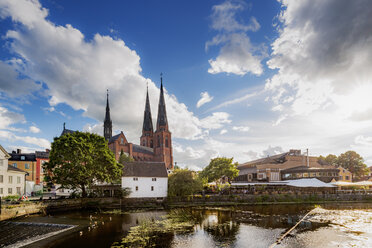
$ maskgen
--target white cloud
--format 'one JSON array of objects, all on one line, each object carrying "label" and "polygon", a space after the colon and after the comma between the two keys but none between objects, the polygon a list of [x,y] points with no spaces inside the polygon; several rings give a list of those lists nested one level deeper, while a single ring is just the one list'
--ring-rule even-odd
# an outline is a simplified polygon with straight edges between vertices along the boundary
[{"label": "white cloud", "polygon": [[25,120],[25,117],[21,114],[10,111],[7,108],[3,107],[0,104],[0,129],[14,130],[14,127],[11,127],[13,124],[26,121]]},{"label": "white cloud", "polygon": [[206,42],[206,48],[207,52],[210,46],[222,46],[217,58],[209,60],[210,68],[208,69],[208,73],[215,74],[223,72],[239,75],[244,75],[250,72],[251,73],[257,75],[261,75],[263,72],[261,61],[266,55],[266,47],[262,45],[258,46],[253,46],[246,32],[249,31],[257,31],[260,27],[258,21],[253,17],[251,17],[249,23],[245,24],[237,21],[236,13],[245,9],[245,5],[243,2],[233,3],[231,1],[227,1],[221,4],[213,6],[211,18],[212,23],[211,25],[212,29],[219,31],[219,34],[213,37],[211,41]]},{"label": "white cloud", "polygon": [[220,135],[226,134],[228,131],[227,129],[223,129],[220,131]]},{"label": "white cloud", "polygon": [[[71,25],[59,26],[46,19],[49,12],[37,1],[4,1],[0,3],[1,10],[0,14],[2,18],[10,17],[17,24],[13,30],[8,30],[5,37],[12,52],[22,59],[17,61],[17,68],[25,75],[36,81],[44,82],[48,87],[49,102],[53,112],[59,103],[66,103],[76,110],[83,110],[85,116],[101,121],[104,119],[106,89],[110,89],[110,105],[113,124],[116,129],[124,130],[129,140],[137,139],[141,129],[141,125],[145,101],[146,85],[148,83],[149,92],[152,110],[157,110],[157,106],[159,94],[159,88],[150,79],[144,78],[141,74],[140,58],[136,52],[127,47],[123,40],[97,34],[91,40],[87,40],[83,33]],[[166,100],[169,125],[174,138],[197,139],[201,137],[205,121],[201,121],[189,110],[185,104],[179,102],[175,96],[166,92]],[[165,87],[167,83],[166,77],[164,81]],[[156,112],[152,111],[155,118]],[[130,105],[130,109],[124,107]]]},{"label": "white cloud", "polygon": [[213,100],[213,97],[210,96],[208,92],[203,92],[200,94],[201,98],[197,103],[196,105],[198,109],[199,108],[203,105]]},{"label": "white cloud", "polygon": [[372,137],[365,137],[362,135],[360,135],[356,137],[354,143],[355,141],[355,144],[368,146],[372,147]]},{"label": "white cloud", "polygon": [[38,127],[34,126],[30,126],[29,129],[30,132],[35,133],[39,133],[41,131]]},{"label": "white cloud", "polygon": [[236,131],[244,132],[248,132],[250,129],[250,127],[246,126],[233,126],[232,129]]},{"label": "white cloud", "polygon": [[39,138],[30,136],[20,136],[16,135],[10,131],[0,130],[0,139],[8,140],[10,142],[16,142],[16,141],[34,145],[45,149],[46,148],[50,148],[50,144],[51,145],[49,141],[43,138]]},{"label": "white cloud", "polygon": [[40,85],[29,79],[25,78],[19,78],[18,72],[11,65],[6,63],[2,61],[0,61],[0,91],[2,91],[6,93],[11,97],[17,97],[23,95],[27,95],[34,91],[38,91],[41,87]]},{"label": "white cloud", "polygon": [[225,107],[242,102],[255,96],[260,94],[262,92],[252,92],[254,93],[250,93],[243,95],[245,96],[238,97],[234,99],[230,100],[228,100],[208,110],[214,110],[220,108]]},{"label": "white cloud", "polygon": [[224,125],[222,124],[231,123],[231,121],[229,118],[230,115],[228,113],[224,112],[216,112],[209,116],[204,118],[200,120],[200,124],[203,128],[208,129],[218,129],[223,127]]},{"label": "white cloud", "polygon": [[272,44],[272,57],[267,63],[270,68],[278,71],[274,76],[267,80],[266,89],[273,94],[271,98],[276,104],[284,104],[288,112],[294,115],[307,115],[321,109],[326,105],[335,114],[353,118],[354,112],[362,112],[372,108],[372,102],[368,100],[367,91],[372,90],[372,73],[370,69],[372,65],[372,35],[371,31],[372,21],[369,17],[372,6],[371,1],[360,1],[356,2],[332,0],[308,0],[304,1],[282,0],[283,9],[279,16],[279,36]]}]

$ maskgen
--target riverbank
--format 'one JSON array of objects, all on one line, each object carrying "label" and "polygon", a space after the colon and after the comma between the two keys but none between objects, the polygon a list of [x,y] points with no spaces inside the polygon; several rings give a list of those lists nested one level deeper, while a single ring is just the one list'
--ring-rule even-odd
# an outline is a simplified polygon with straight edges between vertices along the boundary
[{"label": "riverbank", "polygon": [[48,200],[37,202],[22,202],[19,204],[3,204],[1,208],[0,221],[19,217],[27,215],[42,213],[47,214],[62,211],[66,211],[86,209],[92,209],[100,211],[110,209],[121,209],[131,211],[140,209],[149,210],[157,210],[184,207],[202,206],[213,207],[255,205],[312,204],[333,203],[331,202],[344,203],[349,203],[364,202],[368,203],[372,202],[372,195],[361,195],[353,194],[331,195],[327,194],[321,195],[303,195],[213,195],[176,198],[169,198],[165,200],[160,200],[153,198],[133,199],[123,198],[88,198],[68,199]]}]

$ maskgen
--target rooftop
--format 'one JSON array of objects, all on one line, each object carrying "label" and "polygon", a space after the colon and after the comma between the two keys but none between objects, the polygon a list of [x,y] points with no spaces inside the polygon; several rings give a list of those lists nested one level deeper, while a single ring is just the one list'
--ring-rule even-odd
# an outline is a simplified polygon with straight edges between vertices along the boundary
[{"label": "rooftop", "polygon": [[123,177],[168,177],[168,175],[165,164],[164,162],[128,162],[124,164],[123,173]]}]

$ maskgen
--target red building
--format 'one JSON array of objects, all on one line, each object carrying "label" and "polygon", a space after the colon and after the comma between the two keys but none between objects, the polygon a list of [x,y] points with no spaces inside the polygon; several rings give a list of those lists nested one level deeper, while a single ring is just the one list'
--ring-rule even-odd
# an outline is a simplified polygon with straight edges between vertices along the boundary
[{"label": "red building", "polygon": [[141,161],[164,162],[168,170],[169,169],[173,169],[173,161],[172,144],[171,133],[169,129],[167,118],[162,79],[161,77],[160,97],[159,99],[156,129],[154,132],[153,126],[150,105],[148,91],[147,91],[144,115],[142,134],[140,138],[140,145],[129,143],[123,132],[122,132],[112,137],[112,121],[110,117],[110,112],[108,94],[107,95],[107,101],[105,118],[104,123],[104,136],[108,142],[109,147],[115,155],[115,156],[118,161],[121,151],[132,157],[136,161]]}]

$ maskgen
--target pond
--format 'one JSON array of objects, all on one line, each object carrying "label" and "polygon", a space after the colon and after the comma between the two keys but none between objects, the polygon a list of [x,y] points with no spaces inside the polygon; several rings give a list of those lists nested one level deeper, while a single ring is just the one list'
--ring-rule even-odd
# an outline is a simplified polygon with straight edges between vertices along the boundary
[{"label": "pond", "polygon": [[[190,247],[206,248],[213,247],[269,247],[278,240],[278,238],[292,227],[307,213],[312,210],[311,214],[303,221],[279,244],[274,247],[372,247],[372,203],[356,204],[325,204],[314,210],[314,205],[299,204],[285,205],[264,205],[215,208],[186,208],[197,220],[191,231],[186,233],[178,233],[170,235],[159,247],[183,248]],[[12,227],[12,232],[17,234],[17,228],[23,228],[23,236],[13,247],[20,247],[27,244],[27,239],[37,236],[39,240],[25,247],[110,247],[115,241],[119,242],[127,235],[130,228],[145,222],[162,221],[167,215],[167,211],[149,211],[119,214],[79,212],[61,213],[45,216],[32,216],[18,219],[10,223],[20,223],[20,226]],[[53,236],[47,237],[48,229],[57,229],[64,226],[69,227],[67,231],[57,233]],[[38,226],[27,231],[23,226],[27,224]],[[46,228],[44,223],[52,223],[56,226]],[[44,236],[40,230],[45,230]],[[10,243],[3,243],[2,247]],[[18,241],[13,238],[12,242]],[[2,227],[0,224],[0,235]]]}]

